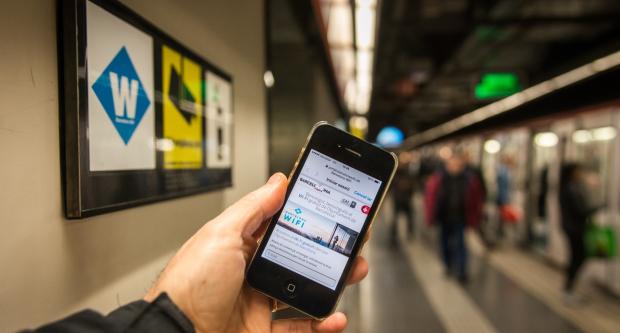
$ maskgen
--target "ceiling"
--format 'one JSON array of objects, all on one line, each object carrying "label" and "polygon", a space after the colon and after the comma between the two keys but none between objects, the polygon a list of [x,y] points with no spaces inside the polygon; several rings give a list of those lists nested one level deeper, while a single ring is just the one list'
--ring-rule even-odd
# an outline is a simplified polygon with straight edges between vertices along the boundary
[{"label": "ceiling", "polygon": [[474,87],[480,80],[481,74],[487,72],[517,72],[524,89],[532,85],[620,49],[620,1],[612,0],[382,0],[379,19],[374,71],[373,90],[369,115],[369,139],[374,139],[381,128],[387,125],[399,126],[408,136],[433,127],[494,101],[474,99]]}]

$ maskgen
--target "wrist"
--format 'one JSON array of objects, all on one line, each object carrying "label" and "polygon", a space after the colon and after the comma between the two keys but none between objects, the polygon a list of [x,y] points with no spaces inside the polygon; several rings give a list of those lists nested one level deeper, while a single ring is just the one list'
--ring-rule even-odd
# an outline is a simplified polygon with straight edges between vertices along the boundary
[{"label": "wrist", "polygon": [[143,299],[150,304],[147,309],[153,309],[152,312],[158,314],[156,317],[159,318],[160,324],[165,325],[166,323],[173,322],[177,325],[183,328],[183,332],[189,333],[190,332],[196,332],[196,327],[195,323],[189,315],[172,299],[168,293],[164,292],[159,292],[153,299],[150,291]]}]

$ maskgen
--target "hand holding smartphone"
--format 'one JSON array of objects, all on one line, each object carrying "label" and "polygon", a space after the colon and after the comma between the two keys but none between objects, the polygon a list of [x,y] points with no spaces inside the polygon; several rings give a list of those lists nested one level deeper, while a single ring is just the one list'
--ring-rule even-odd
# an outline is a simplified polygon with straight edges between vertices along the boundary
[{"label": "hand holding smartphone", "polygon": [[276,300],[289,305],[315,318],[324,318],[333,311],[344,288],[344,284],[352,264],[360,249],[386,193],[397,166],[395,155],[355,137],[321,121],[314,126],[289,177],[289,184],[283,208],[274,215],[247,271],[246,278],[249,285],[260,292]]}]

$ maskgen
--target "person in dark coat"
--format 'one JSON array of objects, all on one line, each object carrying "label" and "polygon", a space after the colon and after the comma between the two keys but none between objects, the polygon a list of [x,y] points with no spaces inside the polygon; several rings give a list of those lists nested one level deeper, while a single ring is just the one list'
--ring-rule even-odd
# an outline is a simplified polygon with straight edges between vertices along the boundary
[{"label": "person in dark coat", "polygon": [[440,228],[440,244],[442,257],[447,275],[455,274],[461,282],[466,282],[468,277],[467,272],[467,250],[464,235],[466,226],[476,227],[480,221],[482,210],[484,194],[478,177],[465,168],[465,163],[461,156],[457,154],[448,159],[444,170],[437,172],[427,181],[425,195],[425,209],[428,224],[437,224]]},{"label": "person in dark coat", "polygon": [[569,263],[566,269],[566,276],[564,285],[565,297],[565,301],[570,304],[574,304],[581,303],[583,300],[574,293],[575,284],[577,276],[585,261],[586,257],[584,239],[587,222],[596,209],[589,204],[589,199],[586,186],[584,180],[584,168],[580,165],[576,163],[566,163],[561,167],[559,200],[560,206],[562,228],[567,238],[570,251]]},{"label": "person in dark coat", "polygon": [[398,161],[399,159],[397,170],[392,185],[391,191],[394,207],[392,222],[391,239],[391,244],[396,245],[397,235],[398,218],[401,213],[406,217],[407,225],[407,233],[408,237],[412,237],[414,230],[414,210],[411,201],[413,196],[415,185],[414,177],[413,177],[409,168],[412,156],[410,152],[403,152],[399,154]]}]

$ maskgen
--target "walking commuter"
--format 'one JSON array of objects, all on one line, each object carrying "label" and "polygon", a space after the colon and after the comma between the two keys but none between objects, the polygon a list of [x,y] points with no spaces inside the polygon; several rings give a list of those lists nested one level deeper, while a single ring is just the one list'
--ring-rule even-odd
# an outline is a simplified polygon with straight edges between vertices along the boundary
[{"label": "walking commuter", "polygon": [[410,168],[410,164],[412,156],[410,152],[401,152],[398,157],[398,166],[392,185],[392,196],[394,207],[392,222],[391,239],[391,244],[395,246],[397,241],[398,219],[401,213],[405,215],[407,222],[407,233],[408,237],[412,237],[414,230],[414,210],[411,201],[413,196],[415,184]]},{"label": "walking commuter", "polygon": [[479,223],[481,215],[483,202],[483,193],[479,178],[475,176],[472,172],[465,168],[465,162],[460,154],[455,154],[446,161],[445,169],[437,172],[429,179],[426,185],[425,204],[427,223],[439,225],[440,231],[440,243],[441,253],[447,275],[455,275],[463,283],[467,281],[467,250],[464,237],[465,226],[475,227]]},{"label": "walking commuter", "polygon": [[440,159],[436,156],[432,155],[431,156],[427,155],[420,156],[418,171],[417,174],[418,181],[419,180],[421,185],[424,185],[426,182],[434,173],[442,168],[442,163]]},{"label": "walking commuter", "polygon": [[505,154],[501,156],[499,165],[497,169],[496,182],[497,186],[496,199],[497,214],[496,235],[498,241],[504,236],[506,225],[511,222],[507,216],[506,212],[509,212],[512,207],[510,206],[511,202],[512,178],[512,170],[514,163],[512,156]]},{"label": "walking commuter", "polygon": [[464,162],[465,164],[465,168],[467,172],[471,173],[471,176],[476,177],[480,184],[481,188],[481,192],[483,203],[486,199],[487,193],[487,189],[483,174],[481,168],[472,161],[471,153],[465,152],[463,155]]},{"label": "walking commuter", "polygon": [[549,169],[546,165],[541,171],[539,175],[539,190],[537,200],[537,217],[544,219],[547,217],[547,194],[549,189],[548,180]]},{"label": "walking commuter", "polygon": [[471,155],[466,151],[463,156],[465,164],[465,172],[469,173],[470,177],[475,177],[480,185],[480,199],[482,203],[481,210],[480,220],[476,225],[475,230],[481,240],[487,248],[491,248],[494,244],[489,241],[489,237],[485,231],[485,228],[488,224],[489,220],[488,220],[484,210],[484,205],[486,201],[488,192],[485,181],[484,176],[480,167],[473,163]]},{"label": "walking commuter", "polygon": [[510,203],[511,187],[512,176],[511,173],[512,166],[514,165],[514,161],[510,155],[502,155],[500,159],[499,165],[497,169],[497,189],[496,204],[500,207],[506,205]]},{"label": "walking commuter", "polygon": [[564,299],[567,304],[572,305],[577,305],[584,300],[574,292],[576,279],[580,270],[586,259],[584,239],[587,221],[596,210],[589,202],[589,198],[586,185],[584,181],[584,170],[582,166],[576,163],[568,163],[562,166],[560,178],[560,189],[559,198],[562,228],[567,238],[570,251],[569,263],[566,269],[566,274],[564,286]]}]

